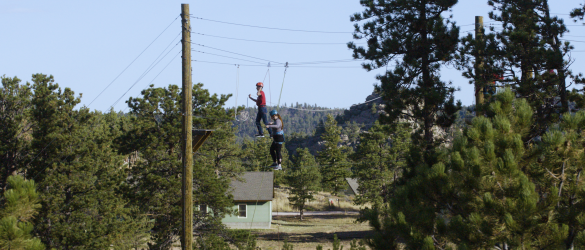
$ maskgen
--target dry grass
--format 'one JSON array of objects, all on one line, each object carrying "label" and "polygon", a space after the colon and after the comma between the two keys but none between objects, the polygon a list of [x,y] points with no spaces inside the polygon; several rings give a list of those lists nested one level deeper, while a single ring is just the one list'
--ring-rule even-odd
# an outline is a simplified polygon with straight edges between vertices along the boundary
[{"label": "dry grass", "polygon": [[349,249],[350,243],[352,239],[363,239],[370,231],[370,226],[366,223],[355,223],[357,216],[353,215],[332,215],[330,216],[304,216],[304,220],[300,221],[297,217],[289,216],[279,216],[274,218],[271,229],[265,230],[253,230],[254,234],[258,235],[257,246],[264,250],[276,249],[281,250],[285,239],[294,246],[295,250],[311,249],[312,250],[316,249],[317,245],[322,245],[324,249],[328,249],[332,248],[333,234],[337,235],[345,249]]},{"label": "dry grass", "polygon": [[[315,200],[307,203],[306,211],[360,211],[360,206],[354,205],[353,200],[354,196],[346,193],[341,193],[337,196],[333,196],[328,192],[318,192],[315,196]],[[281,187],[279,188],[275,188],[275,196],[273,200],[273,204],[272,208],[273,212],[288,212],[299,211],[292,207],[288,200],[289,194],[289,189],[285,187]],[[329,203],[329,199],[334,199],[334,206],[332,207]]]}]

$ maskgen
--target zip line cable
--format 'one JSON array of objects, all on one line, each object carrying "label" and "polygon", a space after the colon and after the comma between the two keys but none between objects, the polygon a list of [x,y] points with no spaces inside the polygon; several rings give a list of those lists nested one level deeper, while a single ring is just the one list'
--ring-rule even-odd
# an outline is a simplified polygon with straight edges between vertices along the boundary
[{"label": "zip line cable", "polygon": [[269,60],[255,57],[242,54],[229,51],[216,48],[200,44],[192,42],[191,43],[191,44],[216,50],[224,52],[238,55],[255,59],[271,62],[275,62],[279,64],[283,64],[284,63],[280,63],[273,60]]},{"label": "zip line cable", "polygon": [[234,57],[225,56],[212,53],[205,52],[192,49],[191,51],[197,52],[199,53],[212,55],[222,57],[233,59],[249,62],[258,63],[260,64],[260,62],[253,61],[244,59],[242,59]]},{"label": "zip line cable", "polygon": [[[296,68],[325,68],[336,69],[340,68],[349,69],[360,69],[363,67],[361,66],[290,66],[289,64],[289,67]],[[262,67],[265,65],[261,65],[241,64],[234,63],[216,62],[210,61],[196,60],[192,60],[193,62],[208,63],[213,64],[228,65],[233,66],[235,65],[251,67]]]},{"label": "zip line cable", "polygon": [[305,30],[289,29],[281,28],[267,27],[251,25],[242,24],[227,22],[208,19],[198,17],[191,15],[193,18],[201,20],[213,22],[227,24],[241,26],[257,28],[268,29],[286,31],[302,32],[317,33],[326,33],[333,34],[337,33],[338,34],[351,34],[354,32],[349,32],[323,31]]},{"label": "zip line cable", "polygon": [[190,61],[195,62],[205,63],[218,64],[226,65],[235,66],[233,65],[242,66],[259,66],[263,67],[265,65],[259,65],[243,64],[225,63],[221,62],[217,62],[207,61],[193,59]]},{"label": "zip line cable", "polygon": [[[314,61],[305,62],[289,63],[289,66],[294,65],[320,64],[329,63],[351,62],[356,61],[363,61],[365,60],[347,59],[338,59],[334,60],[330,60]],[[192,42],[192,44],[203,47],[228,53],[242,56],[269,62],[273,62],[278,64],[282,64],[284,65],[286,63],[277,62],[273,60],[264,59],[256,57],[238,53],[221,49],[204,45]],[[205,52],[200,51],[192,49],[192,51],[200,52],[201,53],[205,53],[222,57],[232,58],[233,59],[242,60],[247,61],[243,59],[236,58]],[[251,62],[256,62],[254,61],[248,61]]]},{"label": "zip line cable", "polygon": [[149,47],[169,28],[180,16],[179,14],[159,35],[136,57],[118,76],[117,76],[93,99],[88,105],[88,107],[107,89],[127,70]]},{"label": "zip line cable", "polygon": [[[248,39],[234,38],[219,36],[205,34],[194,32],[192,32],[193,34],[210,37],[225,39],[235,40],[251,42],[267,43],[280,44],[301,45],[347,45],[347,43],[315,43],[295,42],[290,42],[270,41],[254,40]],[[360,43],[363,44],[367,44],[365,43]]]}]

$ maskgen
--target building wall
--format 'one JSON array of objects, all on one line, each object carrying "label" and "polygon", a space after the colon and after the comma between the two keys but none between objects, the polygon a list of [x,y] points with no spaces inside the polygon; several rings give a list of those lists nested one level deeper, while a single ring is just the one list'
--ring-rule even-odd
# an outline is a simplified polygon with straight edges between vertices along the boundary
[{"label": "building wall", "polygon": [[225,225],[232,229],[269,229],[271,224],[272,216],[272,201],[262,202],[258,202],[256,206],[256,202],[239,202],[235,201],[235,206],[232,208],[237,211],[240,204],[247,204],[247,213],[245,218],[239,217],[239,213],[236,213],[236,216],[226,216],[222,221]]}]

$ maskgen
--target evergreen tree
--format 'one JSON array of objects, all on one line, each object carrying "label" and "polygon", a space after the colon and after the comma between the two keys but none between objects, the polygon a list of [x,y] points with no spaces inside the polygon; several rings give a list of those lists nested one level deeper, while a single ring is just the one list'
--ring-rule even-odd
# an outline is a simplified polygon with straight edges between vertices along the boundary
[{"label": "evergreen tree", "polygon": [[315,159],[308,149],[305,148],[296,150],[298,155],[295,158],[295,163],[294,167],[287,171],[286,176],[287,184],[291,187],[290,191],[291,195],[288,198],[293,207],[299,210],[300,214],[300,220],[303,220],[303,215],[305,208],[307,202],[315,199],[313,195],[318,191],[320,180],[320,174]]},{"label": "evergreen tree", "polygon": [[[496,0],[487,2],[495,9],[489,14],[491,19],[502,23],[502,30],[496,33],[492,27],[491,33],[481,38],[474,38],[470,35],[463,39],[463,45],[460,58],[464,58],[464,76],[473,79],[471,83],[484,87],[490,82],[498,81],[513,88],[519,97],[527,99],[534,111],[535,122],[530,132],[524,140],[527,141],[542,134],[553,124],[559,122],[560,114],[569,110],[569,101],[579,99],[578,92],[567,92],[567,78],[571,78],[576,84],[582,84],[584,79],[579,75],[575,75],[569,70],[570,62],[570,51],[575,48],[568,42],[562,42],[561,37],[568,31],[563,20],[555,16],[551,16],[548,0]],[[484,109],[480,104],[478,110]]]},{"label": "evergreen tree", "polygon": [[0,91],[0,125],[0,155],[0,189],[5,190],[8,177],[21,171],[30,151],[30,144],[31,124],[28,119],[29,114],[31,107],[31,97],[32,93],[29,84],[23,85],[19,84],[21,80],[16,77],[12,78],[2,76],[0,77],[2,84]]},{"label": "evergreen tree", "polygon": [[318,152],[317,160],[320,165],[320,170],[322,178],[322,186],[326,189],[331,190],[333,195],[337,195],[339,191],[346,187],[346,182],[345,178],[350,176],[349,166],[347,158],[348,154],[351,152],[350,148],[340,145],[341,141],[341,128],[337,126],[337,122],[332,115],[328,115],[324,125],[324,132],[321,136],[321,140],[324,141],[324,148]]},{"label": "evergreen tree", "polygon": [[[578,8],[574,8],[571,12],[570,14],[571,18],[573,18],[583,20],[585,16],[585,4],[579,4],[582,5]],[[576,23],[576,20],[575,21]]]},{"label": "evergreen tree", "polygon": [[401,177],[401,170],[405,164],[405,153],[408,149],[409,137],[409,128],[408,124],[399,124],[393,129],[387,125],[382,125],[377,122],[367,132],[360,134],[360,142],[355,153],[351,156],[356,163],[355,176],[359,184],[358,189],[359,193],[356,197],[355,203],[362,205],[372,203],[374,208],[389,204],[390,199],[393,195],[396,180]]},{"label": "evergreen tree", "polygon": [[396,60],[396,68],[376,77],[381,83],[375,87],[386,104],[384,111],[389,115],[382,117],[383,121],[394,123],[406,118],[414,120],[420,127],[422,136],[420,141],[427,150],[434,148],[435,136],[434,126],[446,128],[450,126],[454,120],[454,114],[460,107],[460,103],[455,106],[453,94],[455,89],[439,79],[439,72],[440,66],[453,60],[453,56],[457,47],[459,28],[448,19],[443,18],[443,13],[449,10],[456,4],[457,0],[438,1],[434,0],[413,1],[409,0],[375,0],[371,1],[359,1],[365,10],[352,16],[350,21],[355,22],[354,39],[367,39],[367,49],[350,42],[347,46],[354,51],[354,59],[364,59],[371,62],[362,64],[364,68],[369,71],[377,68],[384,67]]},{"label": "evergreen tree", "polygon": [[[426,196],[426,191],[442,185],[442,180],[433,174],[436,165],[444,156],[443,152],[436,149],[442,142],[443,129],[449,128],[456,118],[455,114],[460,108],[461,104],[454,101],[454,88],[440,79],[440,66],[453,61],[459,38],[459,28],[447,18],[442,15],[456,4],[456,0],[439,1],[429,0],[416,1],[406,0],[397,0],[379,1],[360,1],[365,10],[352,16],[351,21],[355,22],[354,39],[367,39],[367,49],[350,42],[347,46],[354,51],[354,58],[365,59],[371,62],[363,64],[366,70],[384,67],[391,63],[396,63],[394,69],[376,77],[381,83],[375,87],[385,103],[385,115],[379,117],[383,123],[395,124],[406,121],[412,122],[415,130],[412,134],[412,144],[409,148],[404,169],[396,184],[402,192],[409,192],[412,197]],[[438,242],[434,240],[437,209],[431,196],[412,203],[408,202],[394,207],[394,201],[387,209],[366,211],[363,216],[379,234],[373,237],[369,244],[383,249],[398,248],[398,238],[406,239],[409,249],[433,249],[437,246],[444,246],[444,242]],[[397,192],[397,199],[403,196]]]},{"label": "evergreen tree", "polygon": [[565,249],[573,249],[575,246],[575,240],[579,233],[585,231],[585,224],[582,218],[585,218],[585,203],[583,199],[585,194],[584,185],[580,179],[583,166],[585,162],[585,155],[583,154],[585,139],[585,111],[580,111],[574,114],[565,113],[562,118],[561,123],[556,127],[546,132],[538,146],[537,151],[540,158],[535,168],[531,168],[531,172],[538,190],[542,193],[556,198],[555,210],[555,218],[559,228],[562,233],[558,235],[564,244]]},{"label": "evergreen tree", "polygon": [[543,198],[525,170],[531,166],[525,160],[529,152],[521,139],[529,132],[533,122],[533,112],[526,99],[515,99],[514,94],[509,88],[495,96],[495,102],[490,104],[488,112],[490,118],[482,117],[474,118],[471,126],[455,139],[449,161],[441,172],[450,183],[437,192],[437,197],[446,197],[440,202],[445,204],[445,209],[452,207],[451,211],[441,214],[442,218],[451,218],[448,224],[445,219],[440,220],[440,226],[452,236],[452,240],[462,247],[470,249],[479,249],[488,248],[498,245],[505,249],[528,248],[542,249],[546,248],[559,249],[558,235],[562,235],[563,228],[554,224],[549,216],[553,211],[554,199],[551,195]]},{"label": "evergreen tree", "polygon": [[33,218],[37,215],[40,208],[38,193],[36,191],[34,181],[30,180],[26,180],[21,176],[13,176],[7,178],[8,189],[5,191],[0,212],[1,217],[0,222],[0,248],[7,249],[39,250],[46,249],[39,239],[32,236],[33,226],[31,222]]},{"label": "evergreen tree", "polygon": [[[130,108],[130,121],[123,124],[125,132],[118,140],[122,152],[126,154],[138,152],[139,160],[130,168],[126,194],[142,213],[149,214],[154,221],[152,240],[149,244],[151,249],[169,249],[180,234],[181,222],[181,175],[182,171],[181,132],[181,93],[178,86],[170,84],[168,88],[155,88],[151,86],[141,92],[142,96],[137,98],[130,98],[127,102]],[[227,113],[224,106],[230,95],[211,95],[200,83],[193,85],[193,127],[201,129],[215,129],[214,133],[194,156],[193,187],[194,205],[206,205],[213,213],[199,213],[194,208],[194,232],[204,238],[211,237],[210,233],[223,238],[227,234],[221,220],[226,214],[231,213],[232,198],[228,193],[230,179],[242,171],[238,159],[240,154],[238,146],[235,142],[234,130],[231,126],[233,111]]]},{"label": "evergreen tree", "polygon": [[32,151],[30,164],[25,170],[28,177],[36,182],[39,188],[42,207],[35,223],[42,240],[48,247],[62,249],[85,248],[101,249],[109,247],[117,236],[128,233],[133,229],[123,226],[129,223],[119,218],[135,218],[130,207],[126,206],[127,202],[120,194],[120,186],[126,178],[123,168],[123,157],[114,151],[112,134],[116,127],[112,125],[117,115],[113,113],[107,115],[91,112],[86,108],[74,109],[81,99],[75,97],[73,91],[67,88],[62,91],[51,76],[35,74],[32,87],[34,91],[30,121],[33,127]]}]

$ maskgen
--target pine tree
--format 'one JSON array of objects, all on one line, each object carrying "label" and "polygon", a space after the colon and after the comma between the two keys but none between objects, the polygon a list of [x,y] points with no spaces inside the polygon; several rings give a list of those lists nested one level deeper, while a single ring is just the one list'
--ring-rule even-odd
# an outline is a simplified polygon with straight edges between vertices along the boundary
[{"label": "pine tree", "polygon": [[[130,108],[130,122],[124,124],[125,134],[117,139],[121,151],[126,154],[138,152],[140,158],[129,170],[126,195],[144,213],[151,214],[154,221],[152,240],[149,244],[151,248],[169,249],[177,238],[181,227],[181,153],[181,93],[177,85],[170,85],[166,88],[155,88],[151,85],[148,89],[142,90],[142,97],[130,98],[127,102]],[[227,234],[221,220],[226,214],[231,213],[232,198],[228,193],[229,183],[232,178],[241,172],[239,147],[235,142],[234,128],[230,127],[233,116],[233,109],[227,112],[224,106],[230,95],[211,95],[200,83],[193,86],[193,120],[194,128],[205,129],[214,129],[215,131],[194,156],[193,191],[194,205],[207,205],[213,213],[202,214],[194,211],[194,232],[205,238],[212,237],[210,234],[224,238]]]},{"label": "pine tree", "polygon": [[299,210],[300,214],[300,220],[303,220],[303,215],[307,201],[311,201],[315,199],[313,195],[318,191],[320,180],[320,175],[317,164],[313,156],[306,147],[301,149],[297,149],[297,155],[295,158],[295,163],[294,167],[287,171],[286,176],[287,184],[291,187],[290,191],[291,195],[288,198],[293,207]]},{"label": "pine tree", "polygon": [[565,249],[574,249],[576,238],[580,232],[585,232],[585,224],[582,218],[585,218],[585,203],[583,200],[585,193],[584,185],[580,179],[581,177],[582,167],[585,162],[585,156],[583,154],[585,139],[585,134],[583,129],[585,126],[585,111],[580,111],[574,114],[568,113],[564,114],[559,126],[547,131],[542,137],[542,139],[538,146],[537,151],[540,156],[537,167],[531,168],[531,172],[538,190],[544,194],[552,196],[556,198],[555,211],[555,217],[559,230],[562,234],[557,235],[564,244]]},{"label": "pine tree", "polygon": [[352,157],[356,163],[355,176],[359,184],[358,190],[359,192],[354,203],[362,205],[370,203],[375,207],[379,207],[383,205],[388,205],[391,197],[394,192],[395,182],[401,175],[401,170],[405,164],[405,153],[408,149],[409,137],[408,124],[398,124],[393,130],[387,125],[382,125],[377,121],[367,132],[360,134],[360,143]]},{"label": "pine tree", "polygon": [[21,176],[13,176],[7,178],[8,189],[5,191],[0,212],[1,217],[0,222],[0,248],[5,249],[13,249],[40,250],[45,249],[39,238],[32,237],[33,225],[30,221],[37,215],[40,208],[39,200],[34,181],[30,180],[26,180]]},{"label": "pine tree", "polygon": [[554,200],[551,196],[547,198],[541,197],[529,175],[526,171],[528,150],[521,139],[529,132],[533,122],[533,112],[526,99],[515,99],[514,94],[509,88],[495,96],[495,101],[491,103],[488,112],[491,118],[481,117],[474,118],[471,126],[455,139],[449,161],[444,167],[444,173],[451,184],[441,190],[442,195],[446,207],[459,207],[443,214],[444,218],[451,218],[448,224],[443,218],[440,226],[451,235],[454,242],[458,242],[459,246],[471,249],[488,248],[498,245],[508,248],[559,248],[559,241],[553,238],[563,231],[557,225],[550,223],[549,215],[552,211]]},{"label": "pine tree", "polygon": [[23,85],[19,84],[21,80],[16,77],[13,78],[1,76],[0,78],[2,83],[0,90],[0,125],[0,155],[0,189],[5,190],[8,176],[21,172],[30,150],[30,142],[31,124],[28,120],[28,116],[31,108],[31,97],[32,93],[29,84]]},{"label": "pine tree", "polygon": [[345,178],[350,176],[350,167],[347,160],[347,156],[351,152],[348,147],[340,145],[341,141],[341,128],[337,126],[337,122],[332,115],[328,115],[324,125],[324,132],[321,136],[321,140],[324,141],[324,148],[318,152],[317,160],[320,165],[320,170],[322,178],[322,186],[327,189],[331,190],[333,195],[337,195],[337,193],[347,186]]},{"label": "pine tree", "polygon": [[[574,8],[571,12],[570,14],[571,18],[573,18],[583,20],[585,16],[585,4],[579,4],[582,5],[578,8]],[[575,21],[576,23],[576,20]]]},{"label": "pine tree", "polygon": [[406,118],[414,120],[420,127],[422,135],[421,141],[428,150],[434,149],[435,135],[434,126],[446,128],[450,126],[454,120],[454,114],[460,107],[460,103],[455,105],[453,94],[455,89],[439,79],[439,70],[441,65],[452,61],[459,40],[458,35],[460,29],[448,19],[443,18],[443,13],[449,10],[456,4],[457,0],[438,1],[432,0],[415,1],[407,0],[374,0],[359,2],[366,9],[361,13],[356,13],[351,18],[351,22],[356,22],[355,26],[354,39],[367,39],[367,48],[362,47],[350,42],[347,46],[354,51],[354,59],[363,59],[371,61],[362,65],[368,71],[386,66],[396,60],[396,68],[376,77],[381,83],[375,87],[386,104],[385,109],[388,116],[382,116],[383,121],[394,123]]},{"label": "pine tree", "polygon": [[35,223],[42,240],[48,247],[64,249],[81,248],[108,248],[119,235],[128,233],[129,228],[123,226],[129,222],[116,219],[121,217],[134,218],[130,207],[126,206],[127,202],[120,194],[121,185],[126,178],[123,168],[123,157],[114,151],[112,134],[116,128],[107,123],[117,116],[113,113],[106,115],[90,111],[86,108],[75,109],[80,100],[69,88],[61,90],[52,77],[36,73],[33,77],[32,87],[34,91],[30,121],[33,127],[32,158],[25,174],[39,186],[42,209]]},{"label": "pine tree", "polygon": [[[489,15],[491,19],[502,23],[502,30],[496,33],[492,27],[492,32],[481,39],[474,39],[469,35],[463,39],[463,45],[461,58],[466,58],[463,69],[467,69],[463,75],[473,80],[469,81],[483,87],[489,82],[497,81],[513,88],[519,97],[527,99],[534,111],[535,122],[529,134],[523,139],[527,141],[541,135],[553,124],[559,122],[560,114],[569,110],[569,100],[580,99],[576,92],[567,92],[567,78],[571,78],[576,84],[582,84],[584,79],[579,75],[575,75],[569,70],[570,52],[574,48],[569,42],[562,42],[561,37],[568,31],[563,20],[555,16],[551,16],[548,0],[494,0],[488,2],[494,9]],[[483,67],[474,67],[479,64]],[[463,54],[472,55],[467,57]],[[479,109],[483,108],[480,104]]]}]

